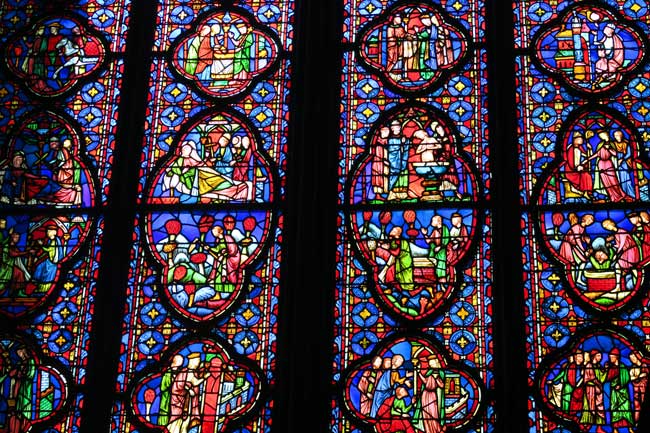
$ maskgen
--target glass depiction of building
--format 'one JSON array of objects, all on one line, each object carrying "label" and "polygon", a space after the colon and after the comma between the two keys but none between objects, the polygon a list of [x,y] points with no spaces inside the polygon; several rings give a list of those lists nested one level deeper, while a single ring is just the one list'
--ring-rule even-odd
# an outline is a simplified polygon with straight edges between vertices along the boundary
[{"label": "glass depiction of building", "polygon": [[648,399],[650,367],[650,206],[650,71],[648,65],[648,3],[643,0],[578,1],[348,0],[321,3],[289,0],[163,0],[152,2],[121,0],[5,0],[0,7],[0,432],[237,433],[316,431],[386,433],[498,432],[621,433],[650,431]]}]

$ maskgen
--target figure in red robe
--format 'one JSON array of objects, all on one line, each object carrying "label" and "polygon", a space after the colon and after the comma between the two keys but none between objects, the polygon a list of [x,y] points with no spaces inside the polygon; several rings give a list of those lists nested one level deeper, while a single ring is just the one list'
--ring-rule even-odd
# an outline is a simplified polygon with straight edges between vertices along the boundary
[{"label": "figure in red robe", "polygon": [[212,41],[212,32],[210,26],[203,26],[199,32],[200,43],[198,51],[198,61],[195,73],[197,76],[201,75],[206,69],[209,76],[214,60],[214,51]]},{"label": "figure in red robe", "polygon": [[569,362],[566,369],[567,374],[565,379],[567,383],[563,386],[561,398],[561,406],[564,411],[574,417],[578,417],[578,414],[583,410],[584,387],[584,355],[582,351],[578,350],[573,358],[573,362]]},{"label": "figure in red robe", "polygon": [[457,213],[451,214],[451,222],[452,226],[449,233],[450,241],[447,245],[447,262],[452,265],[457,263],[462,256],[466,246],[469,241],[469,234],[467,228],[463,223],[463,216]]},{"label": "figure in red robe", "polygon": [[187,367],[180,370],[174,379],[171,388],[170,417],[167,427],[168,433],[182,433],[186,431],[188,427],[201,419],[199,402],[200,397],[199,385],[205,380],[197,374],[201,362],[199,353],[192,353],[187,356],[188,360]]},{"label": "figure in red robe", "polygon": [[595,65],[596,72],[599,76],[597,81],[612,80],[618,76],[617,72],[622,66],[625,59],[625,50],[623,40],[615,32],[615,26],[613,22],[608,22],[603,30],[603,38],[595,43],[599,48],[597,49],[598,59]]},{"label": "figure in red robe", "polygon": [[594,154],[581,164],[584,169],[587,162],[597,158],[597,165],[596,178],[594,184],[594,190],[599,191],[608,196],[611,202],[632,201],[632,197],[626,195],[621,186],[617,175],[618,165],[616,158],[616,151],[611,144],[608,133],[604,131],[600,131],[598,135],[601,141],[598,145]]},{"label": "figure in red robe", "polygon": [[568,182],[575,192],[582,193],[585,197],[590,198],[593,191],[593,180],[587,166],[581,164],[588,158],[587,151],[584,145],[584,138],[581,132],[574,132],[573,139],[566,148],[564,157],[566,162],[564,175]]},{"label": "figure in red robe", "polygon": [[222,385],[224,381],[232,383],[235,379],[233,374],[227,370],[223,364],[223,360],[218,356],[214,356],[208,363],[207,370],[205,377],[204,400],[202,411],[203,417],[201,426],[201,432],[206,433],[216,433],[217,429],[217,420],[219,416],[224,414],[220,413],[219,408],[221,403]]},{"label": "figure in red robe", "polygon": [[627,270],[635,268],[640,260],[639,249],[632,235],[622,228],[618,228],[615,222],[610,219],[605,219],[602,223],[603,228],[614,233],[607,239],[614,241],[616,252],[621,269]]},{"label": "figure in red robe", "polygon": [[387,55],[386,70],[389,72],[395,70],[399,62],[403,60],[403,45],[406,32],[403,25],[401,16],[398,14],[394,16],[392,21],[387,30],[387,40],[386,47]]},{"label": "figure in red robe", "polygon": [[377,416],[378,420],[376,427],[378,433],[393,433],[397,432],[410,433],[416,433],[412,425],[410,412],[413,404],[407,405],[405,400],[408,395],[408,389],[404,386],[398,386],[395,391],[395,395],[386,399],[380,408]]},{"label": "figure in red robe", "polygon": [[642,230],[642,257],[644,260],[650,257],[650,213],[644,211],[639,212],[639,216],[641,220]]},{"label": "figure in red robe", "polygon": [[232,174],[233,180],[241,182],[246,181],[250,181],[249,171],[252,155],[252,151],[250,143],[250,138],[247,136],[240,137],[239,135],[232,138],[233,151],[234,169]]},{"label": "figure in red robe", "polygon": [[594,223],[594,217],[590,214],[583,215],[579,223],[577,215],[573,213],[571,213],[567,216],[571,226],[565,235],[560,246],[559,255],[566,261],[572,264],[581,263],[586,260],[586,242],[585,228]]},{"label": "figure in red robe", "polygon": [[604,425],[606,421],[605,416],[603,384],[606,374],[602,369],[600,363],[602,359],[602,355],[596,348],[589,353],[589,358],[586,358],[583,380],[584,382],[584,394],[580,424]]},{"label": "figure in red robe", "polygon": [[49,31],[50,33],[47,38],[47,55],[45,63],[46,68],[49,66],[53,66],[55,70],[64,63],[63,59],[60,54],[57,46],[64,37],[58,33],[61,27],[61,24],[55,22],[48,25]]},{"label": "figure in red robe", "polygon": [[437,358],[433,357],[428,360],[428,368],[423,372],[418,372],[418,378],[421,382],[420,395],[420,402],[421,411],[418,415],[421,420],[423,429],[425,433],[444,433],[443,421],[444,423],[442,409],[444,409],[444,390],[445,384],[442,375],[441,365]]},{"label": "figure in red robe", "polygon": [[648,377],[650,374],[650,369],[642,361],[642,355],[637,352],[632,352],[629,356],[630,361],[632,364],[630,371],[630,376],[633,388],[633,394],[632,398],[634,405],[634,419],[638,422],[641,412],[643,401],[645,397],[648,381]]},{"label": "figure in red robe", "polygon": [[360,413],[363,415],[369,415],[372,407],[373,396],[378,374],[382,366],[383,361],[381,357],[375,356],[372,362],[372,368],[364,371],[358,383],[357,388],[360,394]]},{"label": "figure in red robe", "polygon": [[422,14],[417,8],[411,12],[408,18],[408,23],[406,27],[406,39],[403,45],[404,71],[405,69],[409,81],[417,81],[421,78],[420,74],[419,53],[419,35],[423,28],[425,27],[421,20]]}]

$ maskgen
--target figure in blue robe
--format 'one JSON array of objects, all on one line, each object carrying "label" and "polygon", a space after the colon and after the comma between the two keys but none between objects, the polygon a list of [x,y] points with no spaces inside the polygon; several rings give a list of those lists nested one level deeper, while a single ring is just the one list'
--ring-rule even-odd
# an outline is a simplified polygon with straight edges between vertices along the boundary
[{"label": "figure in blue robe", "polygon": [[383,402],[391,396],[393,390],[391,385],[390,370],[381,371],[375,387],[372,401],[372,405],[370,413],[370,417],[376,417],[379,410]]},{"label": "figure in blue robe", "polygon": [[56,235],[55,229],[48,229],[48,242],[42,246],[42,250],[45,254],[44,258],[36,267],[33,274],[33,280],[37,283],[36,293],[45,293],[55,281],[58,265],[58,263],[65,257],[65,248]]},{"label": "figure in blue robe", "polygon": [[396,193],[400,193],[405,195],[408,189],[408,140],[402,136],[401,126],[397,120],[391,122],[391,134],[387,140],[387,154],[389,166],[389,191]]},{"label": "figure in blue robe", "polygon": [[214,169],[219,173],[227,178],[231,179],[234,171],[234,166],[230,164],[233,162],[233,155],[229,145],[220,145],[216,150],[213,156],[215,161],[214,165]]}]

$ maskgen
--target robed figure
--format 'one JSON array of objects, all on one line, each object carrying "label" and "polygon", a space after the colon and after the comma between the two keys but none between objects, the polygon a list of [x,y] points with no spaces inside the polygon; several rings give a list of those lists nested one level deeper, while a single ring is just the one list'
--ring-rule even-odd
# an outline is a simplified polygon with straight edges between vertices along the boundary
[{"label": "robed figure", "polygon": [[426,433],[441,433],[445,430],[443,426],[445,417],[444,392],[444,372],[441,368],[439,361],[434,357],[428,360],[428,367],[424,372],[420,371],[416,375],[421,384],[418,389],[419,399],[416,403],[414,415],[415,426]]},{"label": "robed figure", "polygon": [[217,433],[217,422],[220,416],[226,415],[228,413],[221,413],[220,408],[221,402],[224,392],[223,386],[224,382],[234,382],[234,374],[230,371],[228,371],[222,360],[219,356],[212,354],[206,355],[207,369],[205,376],[204,400],[201,412],[203,416],[201,426],[201,432],[206,433]]},{"label": "robed figure", "polygon": [[631,380],[629,371],[627,367],[620,363],[620,352],[618,348],[613,348],[609,354],[610,361],[607,367],[607,380],[609,387],[611,420],[612,426],[616,428],[625,427],[629,427],[634,425],[629,388]]},{"label": "robed figure", "polygon": [[600,362],[602,355],[596,349],[590,352],[586,363],[583,377],[584,383],[584,389],[582,411],[580,422],[583,424],[602,425],[606,424],[604,402],[603,383],[606,378],[606,373],[601,369]]},{"label": "robed figure", "polygon": [[377,257],[383,259],[386,264],[379,274],[379,280],[387,284],[395,284],[399,289],[408,291],[413,290],[414,286],[413,279],[413,260],[409,243],[407,240],[401,238],[402,232],[402,227],[394,227],[389,233],[389,242],[380,244],[376,251]]},{"label": "robed figure", "polygon": [[[558,375],[548,382],[551,387],[551,392],[553,403],[563,411],[568,414],[572,413],[571,405],[572,397],[574,398],[574,392],[576,388],[582,381],[582,368],[583,356],[581,352],[573,356],[569,357],[569,359]],[[574,409],[581,409],[581,404],[580,407]],[[581,401],[582,395],[579,396]]]}]

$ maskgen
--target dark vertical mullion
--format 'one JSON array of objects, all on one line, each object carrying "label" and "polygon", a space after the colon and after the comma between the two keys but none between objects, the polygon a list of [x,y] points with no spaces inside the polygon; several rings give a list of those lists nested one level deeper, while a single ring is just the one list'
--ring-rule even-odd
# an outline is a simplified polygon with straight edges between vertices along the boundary
[{"label": "dark vertical mullion", "polygon": [[289,154],[286,235],[284,261],[284,285],[281,298],[278,358],[279,362],[277,404],[273,428],[275,433],[327,432],[331,409],[330,402],[332,395],[332,361],[336,241],[337,162],[339,135],[340,80],[342,52],[341,37],[343,11],[341,1],[322,1],[298,0],[296,13],[295,54]]},{"label": "dark vertical mullion", "polygon": [[521,210],[519,194],[516,93],[514,66],[515,66],[513,14],[511,1],[487,1],[488,74],[490,145],[492,170],[493,248],[494,272],[493,293],[496,406],[497,421],[495,430],[499,433],[528,432],[528,403],[525,320],[524,316],[525,306],[523,287],[523,265],[521,257]]},{"label": "dark vertical mullion", "polygon": [[157,2],[153,1],[134,1],[131,6],[130,22],[119,110],[118,126],[110,189],[106,211],[101,261],[95,301],[95,312],[92,323],[91,342],[87,364],[86,392],[81,424],[81,433],[109,432],[110,427],[110,417],[116,397],[115,391],[125,304],[125,293],[128,276],[131,250],[133,243],[133,226],[136,215],[139,172],[151,62]]}]

